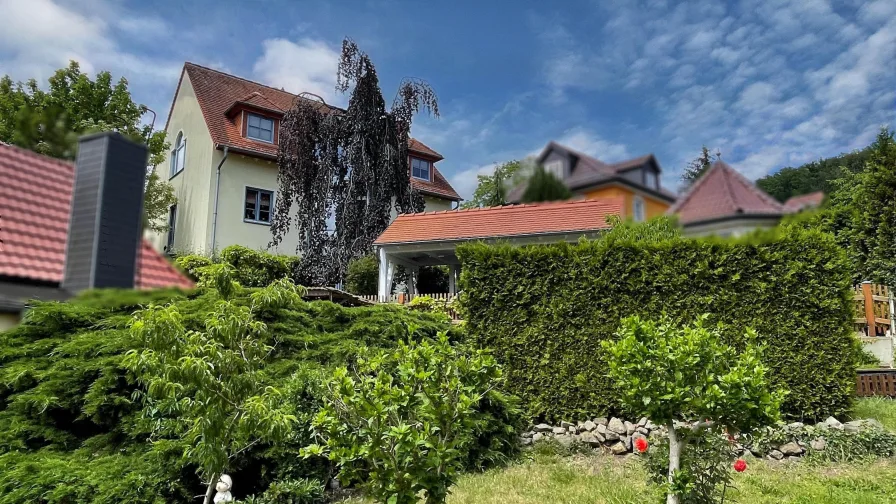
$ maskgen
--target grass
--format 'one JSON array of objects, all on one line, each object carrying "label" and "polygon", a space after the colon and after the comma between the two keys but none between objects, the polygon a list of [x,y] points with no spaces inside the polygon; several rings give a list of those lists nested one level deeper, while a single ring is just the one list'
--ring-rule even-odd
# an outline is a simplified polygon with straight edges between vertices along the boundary
[{"label": "grass", "polygon": [[[515,464],[509,467],[461,477],[448,500],[448,504],[655,504],[662,501],[659,488],[647,484],[646,475],[638,459],[623,460],[604,455],[563,457],[536,455],[533,459]],[[875,504],[896,503],[896,460],[846,464],[821,464],[774,462],[751,460],[747,472],[734,475],[735,487],[729,490],[727,502],[766,504]],[[345,504],[370,504],[370,500],[354,499]]]},{"label": "grass", "polygon": [[878,420],[888,429],[892,431],[896,431],[896,400],[882,397],[859,398],[855,403],[852,419],[862,419],[873,418]]}]

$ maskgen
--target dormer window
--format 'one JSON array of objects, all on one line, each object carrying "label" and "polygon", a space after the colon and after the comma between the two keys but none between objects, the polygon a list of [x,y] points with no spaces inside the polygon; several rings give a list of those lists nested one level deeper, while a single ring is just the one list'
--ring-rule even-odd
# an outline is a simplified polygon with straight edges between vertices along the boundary
[{"label": "dormer window", "polygon": [[563,169],[563,160],[555,160],[544,164],[544,168],[546,172],[553,174],[557,178],[562,180],[564,178]]},{"label": "dormer window", "polygon": [[417,158],[411,158],[411,173],[413,177],[422,180],[431,181],[432,162]]},{"label": "dormer window", "polygon": [[248,138],[269,143],[273,143],[274,135],[274,120],[254,113],[247,113],[247,127],[246,134]]},{"label": "dormer window", "polygon": [[654,171],[647,169],[645,172],[645,184],[648,188],[655,189],[659,188],[657,175]]}]

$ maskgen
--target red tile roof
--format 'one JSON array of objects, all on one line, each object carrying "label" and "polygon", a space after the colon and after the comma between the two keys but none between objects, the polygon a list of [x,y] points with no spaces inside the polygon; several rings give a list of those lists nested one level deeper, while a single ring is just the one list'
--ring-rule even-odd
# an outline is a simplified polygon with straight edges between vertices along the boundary
[{"label": "red tile roof", "polygon": [[818,207],[822,204],[825,194],[821,191],[811,193],[792,197],[785,202],[784,205],[785,209],[791,212],[797,212],[804,209]]},{"label": "red tile roof", "polygon": [[494,238],[595,231],[608,228],[606,220],[607,215],[621,215],[623,210],[623,199],[602,199],[598,200],[583,200],[446,211],[399,215],[377,239],[374,243],[378,245],[389,244]]},{"label": "red tile roof", "polygon": [[[273,112],[278,115],[288,111],[299,97],[284,90],[275,88],[188,62],[184,66],[183,74],[188,74],[214,144],[228,147],[252,155],[268,158],[276,158],[278,149],[276,145],[243,137],[237,117],[228,117],[228,112],[236,105],[243,104]],[[423,193],[454,200],[462,199],[434,165],[434,176],[432,182],[411,179],[412,186]],[[441,155],[418,140],[410,139],[408,149],[436,161],[443,159]],[[336,110],[336,106],[329,109]]]},{"label": "red tile roof", "polygon": [[723,161],[716,161],[666,213],[677,214],[682,225],[736,216],[774,216],[786,213],[785,207],[759,188],[753,183]]},{"label": "red tile roof", "polygon": [[[52,283],[61,283],[62,279],[74,178],[74,164],[44,156],[16,147],[0,144],[0,217],[0,276]],[[194,284],[144,241],[139,252],[135,286],[139,288],[174,287],[190,288]]]}]

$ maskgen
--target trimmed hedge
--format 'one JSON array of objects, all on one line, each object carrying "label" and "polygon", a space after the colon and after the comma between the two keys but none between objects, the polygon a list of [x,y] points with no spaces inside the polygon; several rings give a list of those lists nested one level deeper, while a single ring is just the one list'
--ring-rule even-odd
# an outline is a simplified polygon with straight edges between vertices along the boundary
[{"label": "trimmed hedge", "polygon": [[742,349],[744,327],[753,327],[767,346],[762,358],[769,366],[773,384],[788,391],[781,413],[790,418],[813,419],[841,415],[849,409],[856,375],[849,274],[844,255],[827,234],[795,231],[783,237],[769,233],[737,241],[673,238],[651,241],[613,240],[521,247],[468,244],[456,249],[462,264],[462,304],[469,336],[476,345],[492,348],[505,369],[507,392],[520,396],[533,417],[552,421],[623,412],[606,372],[605,354],[600,341],[613,337],[623,317],[631,315],[654,318],[663,313],[682,323],[692,322],[699,314],[710,313],[710,322],[723,324],[726,343]]}]

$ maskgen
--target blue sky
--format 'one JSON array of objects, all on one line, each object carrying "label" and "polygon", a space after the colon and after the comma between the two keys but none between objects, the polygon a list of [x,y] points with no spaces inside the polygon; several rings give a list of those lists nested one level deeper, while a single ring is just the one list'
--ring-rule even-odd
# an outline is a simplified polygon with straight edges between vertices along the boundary
[{"label": "blue sky", "polygon": [[0,34],[0,74],[43,79],[73,57],[91,72],[103,69],[128,77],[135,98],[158,111],[163,125],[183,62],[188,60],[294,91],[313,91],[340,105],[346,100],[333,92],[339,45],[349,35],[374,58],[388,100],[403,77],[424,78],[440,97],[441,119],[418,118],[412,134],[446,156],[439,167],[464,197],[473,191],[476,173],[488,173],[493,164],[537,152],[552,139],[610,162],[654,152],[664,169],[663,183],[674,190],[681,169],[705,144],[722,152],[723,158],[750,177],[868,145],[881,125],[896,125],[896,0],[793,0],[693,1],[629,0],[562,2],[261,1],[133,2],[106,0],[0,0],[0,15],[6,27]]}]

